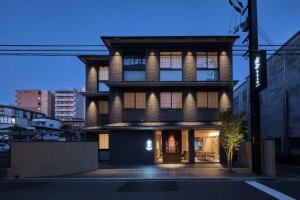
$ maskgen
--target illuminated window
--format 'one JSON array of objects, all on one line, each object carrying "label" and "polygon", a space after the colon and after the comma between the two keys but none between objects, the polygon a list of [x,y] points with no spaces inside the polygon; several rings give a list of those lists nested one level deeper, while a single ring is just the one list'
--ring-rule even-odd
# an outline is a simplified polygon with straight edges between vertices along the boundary
[{"label": "illuminated window", "polygon": [[218,92],[208,92],[208,108],[218,108],[219,106],[219,101]]},{"label": "illuminated window", "polygon": [[197,107],[204,108],[208,107],[207,106],[207,92],[198,92],[197,95]]},{"label": "illuminated window", "polygon": [[108,150],[109,148],[109,134],[99,134],[99,149],[102,150]]},{"label": "illuminated window", "polygon": [[180,52],[160,52],[160,80],[163,81],[181,81],[182,79],[182,53]]},{"label": "illuminated window", "polygon": [[134,108],[135,106],[135,94],[133,93],[124,93],[124,108]]},{"label": "illuminated window", "polygon": [[109,101],[99,101],[99,114],[108,114],[109,110],[109,109],[108,106],[109,108],[108,102]]},{"label": "illuminated window", "polygon": [[182,93],[180,92],[161,92],[160,95],[160,100],[161,108],[167,108],[178,109],[182,108]]},{"label": "illuminated window", "polygon": [[104,81],[108,81],[109,79],[109,70],[108,66],[100,66],[99,69],[98,80]]},{"label": "illuminated window", "polygon": [[137,92],[139,93],[124,93],[124,108],[131,108],[142,109],[146,108],[146,94],[141,92]]},{"label": "illuminated window", "polygon": [[161,92],[160,95],[160,100],[161,108],[171,108],[171,92]]},{"label": "illuminated window", "polygon": [[219,106],[219,97],[218,92],[197,92],[197,107],[200,108],[218,108]]},{"label": "illuminated window", "polygon": [[141,109],[146,108],[146,103],[145,101],[146,97],[145,93],[136,93],[135,96],[136,94],[135,98],[136,102],[136,108]]},{"label": "illuminated window", "polygon": [[196,60],[197,66],[197,80],[200,81],[213,81],[218,80],[219,73],[218,52],[197,52]]}]

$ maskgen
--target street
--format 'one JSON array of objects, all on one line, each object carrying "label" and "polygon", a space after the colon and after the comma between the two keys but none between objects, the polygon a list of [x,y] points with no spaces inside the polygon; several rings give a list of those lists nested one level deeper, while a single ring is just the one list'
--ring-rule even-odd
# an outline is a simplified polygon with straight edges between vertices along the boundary
[{"label": "street", "polygon": [[300,199],[300,192],[298,188],[300,180],[284,180],[262,181],[251,181],[268,187],[277,191],[272,193],[274,196],[278,191],[279,196],[273,197],[266,192],[252,186],[245,181],[219,180],[171,181],[85,181],[61,181],[33,181],[5,182],[0,183],[1,198],[6,200],[15,199],[21,200],[38,199],[88,199],[149,199],[153,200],[158,199],[187,199],[191,200],[196,199],[245,199],[262,199],[266,200],[271,199]]}]

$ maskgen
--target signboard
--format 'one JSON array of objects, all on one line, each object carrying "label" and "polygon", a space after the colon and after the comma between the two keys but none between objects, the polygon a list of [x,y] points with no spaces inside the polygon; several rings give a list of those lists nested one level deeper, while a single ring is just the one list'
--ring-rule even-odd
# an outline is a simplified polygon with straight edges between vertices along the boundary
[{"label": "signboard", "polygon": [[255,53],[255,54],[253,70],[254,76],[254,81],[252,86],[256,89],[259,90],[265,89],[267,86],[267,61],[266,52],[265,50],[261,50]]}]

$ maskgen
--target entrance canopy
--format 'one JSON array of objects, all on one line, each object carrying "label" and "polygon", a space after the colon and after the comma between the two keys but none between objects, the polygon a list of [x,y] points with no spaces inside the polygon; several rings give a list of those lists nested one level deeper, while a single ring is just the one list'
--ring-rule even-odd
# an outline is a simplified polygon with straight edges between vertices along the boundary
[{"label": "entrance canopy", "polygon": [[221,123],[219,122],[144,122],[130,123],[121,122],[117,123],[114,123],[103,126],[108,129],[118,130],[123,129],[145,130],[167,129],[174,129],[189,128],[193,129],[200,128],[212,128]]}]

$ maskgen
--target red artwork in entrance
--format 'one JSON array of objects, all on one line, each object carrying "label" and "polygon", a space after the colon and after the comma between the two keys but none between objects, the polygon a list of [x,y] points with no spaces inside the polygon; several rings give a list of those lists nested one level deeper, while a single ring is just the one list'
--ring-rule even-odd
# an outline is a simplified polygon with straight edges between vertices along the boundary
[{"label": "red artwork in entrance", "polygon": [[173,154],[177,153],[178,147],[178,141],[176,141],[174,135],[172,134],[170,134],[166,142],[166,150],[165,148],[166,153],[175,153]]}]

